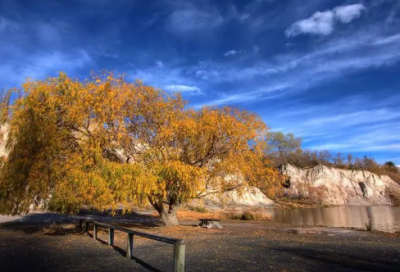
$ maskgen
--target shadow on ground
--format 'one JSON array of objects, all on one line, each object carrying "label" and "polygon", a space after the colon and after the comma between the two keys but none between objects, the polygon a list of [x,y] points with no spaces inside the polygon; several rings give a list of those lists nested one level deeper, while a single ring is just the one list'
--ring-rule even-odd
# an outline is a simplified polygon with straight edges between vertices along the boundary
[{"label": "shadow on ground", "polygon": [[[33,213],[9,222],[0,224],[0,271],[7,271],[121,271],[161,271],[150,264],[137,257],[133,257],[134,263],[126,258],[126,250],[116,246],[103,246],[108,244],[105,240],[98,239],[94,243],[92,235],[79,228],[79,219],[86,218],[106,223],[111,225],[116,224],[120,226],[147,229],[161,225],[159,220],[152,216],[133,213],[128,215],[117,214],[114,218],[104,213],[87,213],[83,212],[75,216],[65,215],[54,213]],[[88,230],[94,229],[92,224]],[[111,263],[115,262],[113,266],[109,263],[111,258]]]},{"label": "shadow on ground", "polygon": [[[148,270],[149,271],[160,272],[162,271],[154,267],[142,260],[138,258],[133,256],[131,259]],[[109,246],[114,250],[120,254],[122,256],[126,258],[126,250],[121,248],[121,247],[114,245],[113,246]],[[104,245],[108,245],[108,242],[104,240],[97,238],[96,241],[99,242]],[[85,233],[88,237],[93,238],[93,235],[90,233]]]},{"label": "shadow on ground", "polygon": [[151,228],[163,226],[162,221],[158,218],[151,215],[143,214],[132,212],[133,213],[123,215],[121,211],[116,211],[116,215],[112,216],[108,213],[104,213],[96,211],[82,211],[76,215],[70,215],[54,213],[32,213],[5,223],[0,223],[0,229],[20,230],[25,232],[27,234],[32,234],[41,231],[46,228],[51,228],[55,230],[57,235],[65,235],[75,233],[72,231],[67,231],[61,227],[58,227],[59,225],[72,224],[78,225],[79,219],[89,219],[112,225],[116,225],[129,228],[151,229]]},{"label": "shadow on ground", "polygon": [[[300,247],[289,247],[282,246],[278,247],[271,247],[270,249],[280,252],[285,255],[296,256],[304,260],[308,260],[318,264],[322,267],[329,268],[333,270],[340,271],[346,270],[347,271],[353,270],[360,271],[399,271],[399,264],[389,260],[389,259],[384,261],[377,258],[382,252],[369,252],[362,249],[353,248],[349,251],[353,253],[343,252],[339,252],[328,246],[324,249],[320,248],[315,249]],[[346,246],[345,251],[350,250],[349,246]]]}]

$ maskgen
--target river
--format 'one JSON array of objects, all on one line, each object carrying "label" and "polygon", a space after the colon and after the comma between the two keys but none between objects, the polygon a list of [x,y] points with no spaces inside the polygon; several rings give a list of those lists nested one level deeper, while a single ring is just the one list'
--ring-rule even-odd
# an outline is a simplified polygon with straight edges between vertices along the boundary
[{"label": "river", "polygon": [[371,229],[387,232],[400,232],[400,207],[386,206],[338,206],[336,207],[315,208],[293,209],[273,209],[271,212],[271,220],[274,221],[304,226],[316,226],[339,227],[345,227],[367,229],[367,225],[373,228]]}]

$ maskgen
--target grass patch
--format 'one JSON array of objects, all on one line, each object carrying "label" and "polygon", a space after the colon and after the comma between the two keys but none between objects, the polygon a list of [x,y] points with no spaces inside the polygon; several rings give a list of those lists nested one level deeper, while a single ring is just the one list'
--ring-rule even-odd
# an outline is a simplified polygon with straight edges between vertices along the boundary
[{"label": "grass patch", "polygon": [[245,211],[241,213],[230,213],[226,214],[227,219],[234,220],[242,220],[246,221],[261,220],[265,220],[269,217],[264,214],[247,211]]},{"label": "grass patch", "polygon": [[206,208],[197,206],[192,206],[188,205],[189,210],[194,211],[200,213],[206,213],[209,211]]}]

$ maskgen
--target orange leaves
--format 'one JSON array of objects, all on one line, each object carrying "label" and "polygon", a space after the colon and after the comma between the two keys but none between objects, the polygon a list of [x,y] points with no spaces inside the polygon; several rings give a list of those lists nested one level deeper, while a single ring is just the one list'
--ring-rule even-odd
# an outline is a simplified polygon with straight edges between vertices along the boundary
[{"label": "orange leaves", "polygon": [[[92,74],[91,79],[84,81],[73,79],[62,73],[58,77],[40,81],[28,81],[23,84],[23,96],[15,102],[11,109],[9,146],[11,147],[9,157],[1,171],[0,189],[7,187],[11,193],[0,199],[0,205],[9,200],[8,209],[17,213],[27,208],[33,200],[44,200],[52,209],[68,212],[75,212],[83,205],[100,209],[115,208],[119,203],[129,208],[132,204],[141,205],[148,199],[161,203],[166,200],[176,204],[195,196],[213,182],[222,188],[232,187],[242,184],[244,180],[253,184],[269,174],[268,169],[261,161],[261,147],[267,128],[257,115],[230,107],[218,108],[206,107],[198,111],[184,108],[186,103],[180,95],[170,95],[159,89],[145,85],[141,81],[127,82],[124,77],[106,73]],[[228,180],[220,177],[230,177]]]}]

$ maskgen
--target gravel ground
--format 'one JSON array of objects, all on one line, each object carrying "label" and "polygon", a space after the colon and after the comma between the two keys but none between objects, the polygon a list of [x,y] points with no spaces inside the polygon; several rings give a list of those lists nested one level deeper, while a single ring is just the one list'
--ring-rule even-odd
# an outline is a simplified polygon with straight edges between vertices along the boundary
[{"label": "gravel ground", "polygon": [[[133,219],[129,221],[132,228],[151,233],[175,237],[186,240],[186,271],[400,271],[400,239],[399,235],[366,232],[344,229],[312,228],[300,228],[269,222],[244,222],[236,221],[222,222],[223,230],[209,230],[193,226],[197,222],[183,222],[183,226],[170,228],[160,227],[150,227],[150,218],[137,217],[137,224],[132,225]],[[57,215],[37,215],[0,225],[0,271],[172,271],[172,246],[142,238],[135,238],[134,254],[137,260],[124,259],[126,238],[122,233],[116,232],[114,248],[106,245],[107,232],[100,232],[99,240],[95,241],[92,236],[77,230],[74,225],[76,218]]]}]

